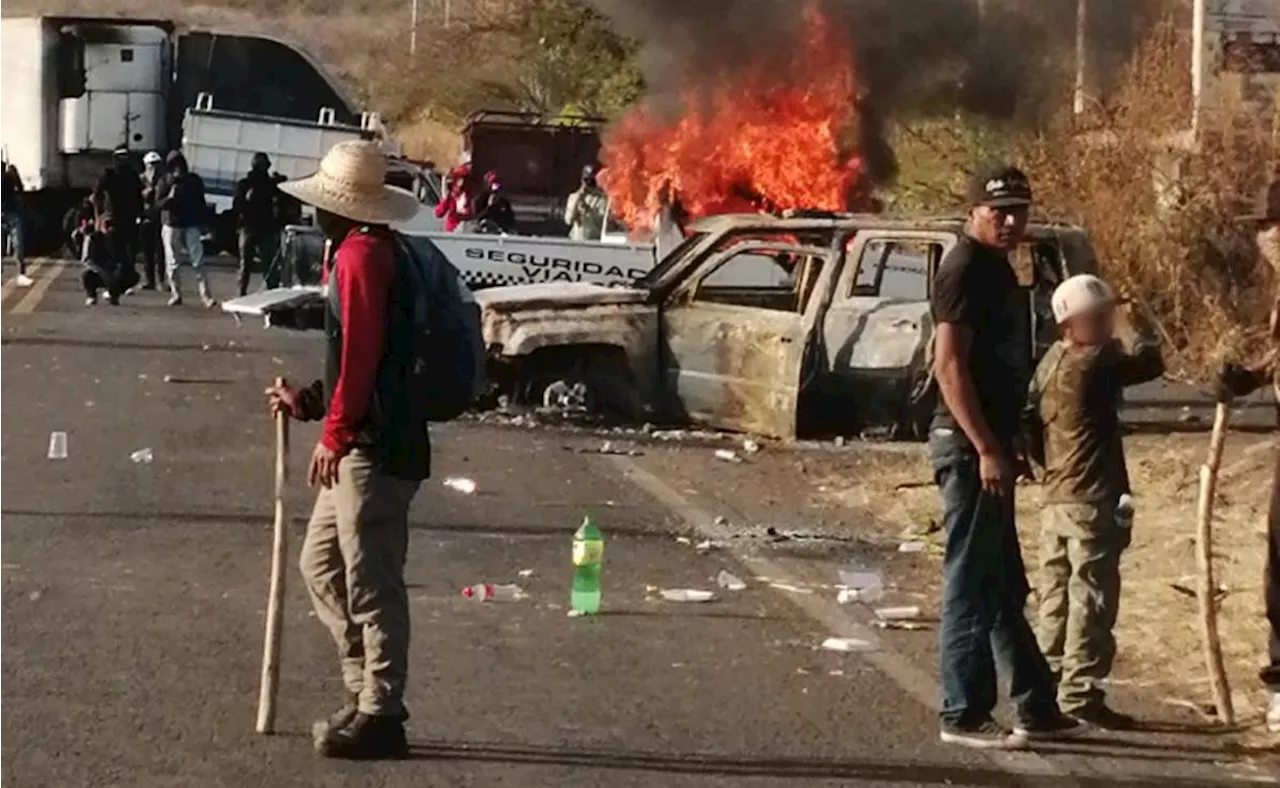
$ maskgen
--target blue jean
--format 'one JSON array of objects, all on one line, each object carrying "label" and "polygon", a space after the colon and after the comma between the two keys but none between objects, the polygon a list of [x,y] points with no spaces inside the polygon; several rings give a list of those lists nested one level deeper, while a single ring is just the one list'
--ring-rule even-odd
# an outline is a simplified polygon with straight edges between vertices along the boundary
[{"label": "blue jean", "polygon": [[943,695],[941,716],[944,726],[969,726],[989,719],[997,701],[997,667],[1009,684],[1011,697],[1020,722],[1034,722],[1058,715],[1055,683],[1024,612],[1029,588],[1016,531],[1013,495],[997,496],[982,491],[977,451],[958,428],[935,428],[930,431],[929,448],[936,481],[942,497],[946,543],[940,634],[941,676]]},{"label": "blue jean", "polygon": [[2,223],[4,240],[3,251],[6,256],[12,251],[17,263],[19,276],[26,273],[26,266],[23,229],[23,222],[21,214],[14,212],[3,213]]}]

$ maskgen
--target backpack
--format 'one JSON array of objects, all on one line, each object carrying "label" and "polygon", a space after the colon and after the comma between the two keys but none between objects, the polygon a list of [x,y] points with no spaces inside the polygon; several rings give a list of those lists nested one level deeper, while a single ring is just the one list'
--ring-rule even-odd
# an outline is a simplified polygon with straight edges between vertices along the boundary
[{"label": "backpack", "polygon": [[400,233],[395,233],[396,244],[411,291],[410,311],[414,329],[410,352],[408,390],[413,402],[421,407],[427,421],[442,422],[456,419],[473,404],[486,388],[484,349],[479,306],[457,270],[434,244],[425,239],[419,239],[419,249]]}]

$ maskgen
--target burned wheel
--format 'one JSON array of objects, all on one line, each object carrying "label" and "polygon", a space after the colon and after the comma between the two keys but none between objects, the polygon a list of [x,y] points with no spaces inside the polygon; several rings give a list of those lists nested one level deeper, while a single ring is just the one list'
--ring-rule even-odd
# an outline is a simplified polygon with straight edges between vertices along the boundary
[{"label": "burned wheel", "polygon": [[614,420],[635,419],[640,410],[634,377],[622,351],[616,348],[553,348],[537,352],[523,362],[512,387],[516,403],[528,407],[539,407],[563,411],[567,414],[589,415]]}]

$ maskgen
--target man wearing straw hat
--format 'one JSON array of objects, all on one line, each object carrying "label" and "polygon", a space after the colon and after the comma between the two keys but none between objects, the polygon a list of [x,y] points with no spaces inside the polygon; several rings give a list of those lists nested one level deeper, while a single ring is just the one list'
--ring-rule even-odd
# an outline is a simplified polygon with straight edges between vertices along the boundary
[{"label": "man wearing straw hat", "polygon": [[413,419],[407,391],[407,360],[414,329],[405,284],[400,279],[396,239],[387,224],[412,217],[419,205],[410,193],[385,185],[386,158],[374,142],[348,141],[333,146],[312,177],[281,183],[280,190],[316,208],[317,223],[336,250],[332,269],[326,272],[326,353],[323,379],[302,390],[274,386],[267,391],[271,408],[300,420],[324,420],[323,431],[313,453],[307,479],[319,490],[301,550],[300,567],[319,619],[329,628],[338,646],[346,701],[334,715],[313,727],[316,749],[325,756],[343,758],[403,758],[407,750],[403,721],[408,717],[402,698],[406,679],[410,620],[404,578],[409,504],[429,469],[429,441],[425,422]]},{"label": "man wearing straw hat", "polygon": [[[1273,307],[1270,316],[1270,350],[1258,361],[1246,367],[1233,364],[1226,364],[1219,375],[1217,394],[1218,402],[1226,402],[1237,396],[1245,396],[1271,382],[1280,403],[1280,335],[1280,169],[1273,180],[1259,196],[1257,210],[1239,219],[1255,229],[1255,239],[1260,255],[1272,267],[1275,284]],[[1269,638],[1269,663],[1260,673],[1269,695],[1266,721],[1268,730],[1280,733],[1280,453],[1277,453],[1268,517],[1268,543],[1265,573],[1265,602],[1270,631]]]}]

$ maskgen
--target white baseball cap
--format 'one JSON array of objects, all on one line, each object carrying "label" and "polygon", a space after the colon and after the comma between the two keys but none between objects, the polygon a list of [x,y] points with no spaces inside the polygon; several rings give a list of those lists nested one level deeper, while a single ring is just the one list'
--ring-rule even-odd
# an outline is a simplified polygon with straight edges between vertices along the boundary
[{"label": "white baseball cap", "polygon": [[1059,285],[1053,293],[1051,300],[1052,311],[1056,322],[1061,324],[1072,318],[1116,303],[1117,299],[1113,289],[1097,276],[1086,274],[1078,274],[1070,277]]},{"label": "white baseball cap", "polygon": [[149,151],[144,155],[143,160],[145,164],[158,163],[163,159],[157,151]]}]

